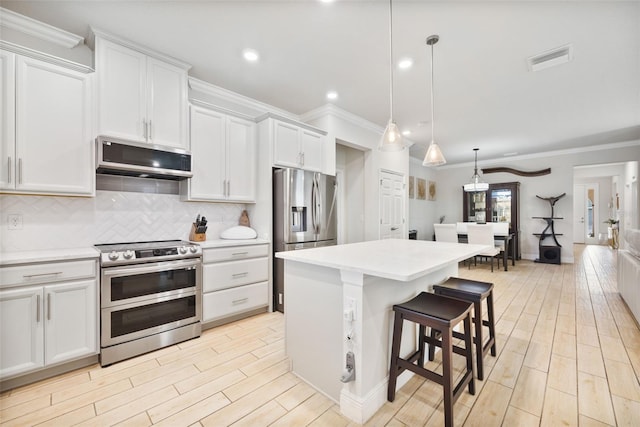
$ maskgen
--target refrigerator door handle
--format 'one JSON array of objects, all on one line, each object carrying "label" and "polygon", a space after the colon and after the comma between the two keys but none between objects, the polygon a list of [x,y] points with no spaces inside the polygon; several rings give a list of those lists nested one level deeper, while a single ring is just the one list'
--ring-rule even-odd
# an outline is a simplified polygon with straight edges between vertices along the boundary
[{"label": "refrigerator door handle", "polygon": [[316,183],[315,174],[312,181],[311,192],[311,211],[312,227],[314,234],[317,234],[317,228],[316,224],[317,220],[316,203]]}]

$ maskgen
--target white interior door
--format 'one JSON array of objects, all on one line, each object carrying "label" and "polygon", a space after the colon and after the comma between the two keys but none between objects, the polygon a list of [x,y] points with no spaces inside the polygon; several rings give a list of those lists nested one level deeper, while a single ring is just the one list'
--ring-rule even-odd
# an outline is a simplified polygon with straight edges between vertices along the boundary
[{"label": "white interior door", "polygon": [[593,244],[599,244],[599,237],[600,223],[598,211],[599,209],[599,189],[597,183],[589,183],[585,184],[574,184],[574,243]]},{"label": "white interior door", "polygon": [[405,207],[405,198],[404,175],[396,174],[384,171],[380,171],[380,229],[379,233],[380,239],[399,238],[403,238],[407,236],[404,229]]},{"label": "white interior door", "polygon": [[574,193],[573,214],[574,218],[573,223],[573,229],[574,243],[585,244],[585,207],[585,185],[581,184],[578,184],[574,186]]},{"label": "white interior door", "polygon": [[599,213],[599,188],[597,183],[585,184],[585,244],[599,244],[599,230],[600,226]]}]

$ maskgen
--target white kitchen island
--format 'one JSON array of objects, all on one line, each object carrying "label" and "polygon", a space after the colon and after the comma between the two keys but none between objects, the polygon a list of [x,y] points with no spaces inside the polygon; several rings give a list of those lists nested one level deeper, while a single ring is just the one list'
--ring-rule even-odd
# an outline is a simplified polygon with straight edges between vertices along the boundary
[{"label": "white kitchen island", "polygon": [[[458,273],[458,263],[481,252],[486,246],[425,241],[390,239],[278,253],[274,256],[285,260],[285,347],[294,373],[340,404],[342,414],[359,423],[364,423],[386,402],[389,361],[393,323],[392,305],[405,301]],[[345,369],[345,356],[350,350],[355,356],[355,380],[343,384],[340,379]],[[412,328],[405,328],[401,353],[405,355],[415,348],[416,342]],[[398,389],[408,380],[413,373],[406,371],[398,378]]]}]

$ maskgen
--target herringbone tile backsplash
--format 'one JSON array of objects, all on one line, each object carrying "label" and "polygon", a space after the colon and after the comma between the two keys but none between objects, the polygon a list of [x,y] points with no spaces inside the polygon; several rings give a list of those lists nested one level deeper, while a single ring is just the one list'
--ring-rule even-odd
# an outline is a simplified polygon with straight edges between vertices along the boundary
[{"label": "herringbone tile backsplash", "polygon": [[[244,205],[238,204],[182,202],[177,194],[149,194],[136,192],[98,191],[95,198],[36,196],[0,195],[0,205],[2,213],[0,251],[11,251],[85,247],[100,243],[110,243],[157,240],[188,239],[191,224],[198,214],[208,217],[207,239],[217,239],[221,231],[237,224]],[[8,230],[6,217],[10,214],[21,214],[23,218],[23,228],[18,230]]]}]

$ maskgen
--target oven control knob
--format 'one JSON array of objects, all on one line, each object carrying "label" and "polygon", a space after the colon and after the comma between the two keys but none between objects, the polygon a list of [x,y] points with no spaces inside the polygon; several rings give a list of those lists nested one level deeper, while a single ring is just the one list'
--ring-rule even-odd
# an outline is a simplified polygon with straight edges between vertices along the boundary
[{"label": "oven control knob", "polygon": [[178,248],[179,252],[179,253],[184,255],[185,254],[186,254],[188,250],[186,246],[182,246]]},{"label": "oven control knob", "polygon": [[133,258],[134,254],[134,252],[130,250],[128,250],[123,253],[123,257],[126,259],[130,259]]},{"label": "oven control knob", "polygon": [[118,259],[119,258],[119,254],[115,251],[110,252],[108,255],[109,260],[114,261]]},{"label": "oven control knob", "polygon": [[192,253],[196,253],[198,251],[198,247],[196,246],[190,246],[189,248],[191,252]]}]

